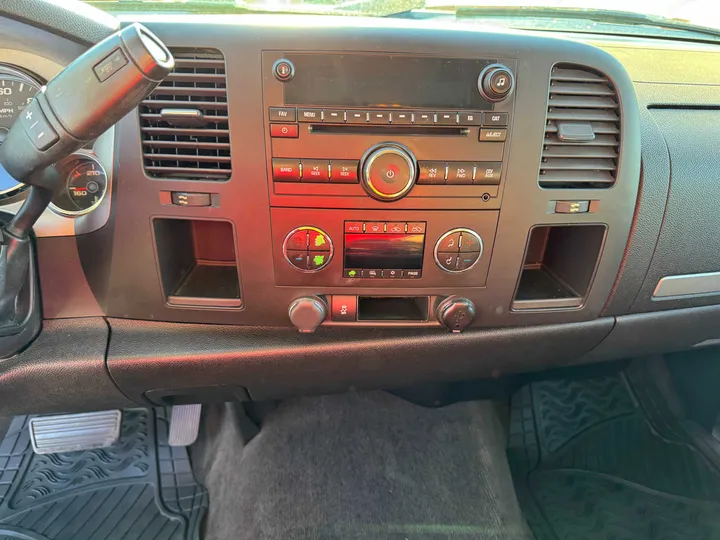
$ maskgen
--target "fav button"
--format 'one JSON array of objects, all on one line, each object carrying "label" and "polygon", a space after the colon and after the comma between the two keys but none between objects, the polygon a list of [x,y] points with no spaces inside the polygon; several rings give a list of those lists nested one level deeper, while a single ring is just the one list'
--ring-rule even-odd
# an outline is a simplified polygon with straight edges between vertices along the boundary
[{"label": "fav button", "polygon": [[460,248],[460,232],[453,232],[443,237],[437,244],[436,249],[439,252],[458,252]]},{"label": "fav button", "polygon": [[296,122],[296,108],[269,107],[269,118],[271,122]]},{"label": "fav button", "polygon": [[328,161],[320,160],[301,160],[302,166],[302,182],[329,182]]}]

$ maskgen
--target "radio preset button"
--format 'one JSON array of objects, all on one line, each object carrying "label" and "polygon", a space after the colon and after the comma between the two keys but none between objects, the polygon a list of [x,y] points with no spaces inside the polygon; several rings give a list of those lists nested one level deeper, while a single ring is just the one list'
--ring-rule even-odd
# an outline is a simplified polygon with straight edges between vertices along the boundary
[{"label": "radio preset button", "polygon": [[323,112],[323,121],[327,123],[345,123],[345,111],[341,110],[334,110],[325,109]]},{"label": "radio preset button", "polygon": [[300,270],[308,270],[308,255],[307,251],[287,250],[286,252],[286,256],[291,265]]},{"label": "radio preset button", "polygon": [[362,233],[363,231],[363,222],[345,222],[345,233]]},{"label": "radio preset button", "polygon": [[385,233],[385,222],[366,222],[364,225],[364,233]]},{"label": "radio preset button", "polygon": [[426,222],[408,222],[406,228],[406,232],[409,234],[424,234],[426,229]]},{"label": "radio preset button", "polygon": [[322,109],[304,109],[300,108],[302,109],[298,109],[298,122],[322,122]]},{"label": "radio preset button", "polygon": [[425,125],[431,125],[435,123],[435,114],[432,112],[414,112],[414,124]]},{"label": "radio preset button", "polygon": [[458,263],[456,269],[458,272],[467,270],[473,266],[478,260],[480,256],[480,252],[473,252],[469,253],[461,253],[458,259]]},{"label": "radio preset button", "polygon": [[436,247],[436,251],[441,252],[459,252],[460,246],[460,240],[461,232],[451,232],[443,237],[438,243]]},{"label": "radio preset button", "polygon": [[509,119],[509,114],[506,112],[486,112],[483,116],[483,125],[498,126],[507,126]]},{"label": "radio preset button", "polygon": [[465,126],[477,126],[481,125],[482,119],[482,112],[460,112],[458,115],[458,124]]},{"label": "radio preset button", "polygon": [[453,112],[437,112],[436,115],[436,125],[457,125],[457,113]]},{"label": "radio preset button", "polygon": [[329,162],[324,160],[301,160],[302,168],[302,182],[329,182],[329,174],[328,172]]},{"label": "radio preset button", "polygon": [[269,116],[270,122],[296,122],[296,108],[269,107]]},{"label": "radio preset button", "polygon": [[392,124],[399,125],[405,125],[412,124],[412,113],[407,111],[400,111],[398,112],[392,112],[391,120]]},{"label": "radio preset button", "polygon": [[348,110],[346,115],[347,117],[347,123],[352,124],[363,124],[367,123],[367,111],[352,110]]},{"label": "radio preset button", "polygon": [[458,263],[459,256],[455,253],[449,253],[437,252],[437,261],[440,266],[445,270],[453,272],[456,271]]},{"label": "radio preset button", "polygon": [[300,160],[286,159],[280,159],[276,158],[272,160],[273,174],[273,178],[275,181],[290,182],[300,182]]},{"label": "radio preset button", "polygon": [[498,185],[500,182],[502,167],[502,162],[479,162],[475,164],[476,166],[476,170],[474,184],[477,185]]},{"label": "radio preset button", "polygon": [[490,141],[501,142],[506,140],[507,133],[507,129],[480,129],[479,134],[479,141]]},{"label": "radio preset button", "polygon": [[368,115],[370,125],[371,124],[390,124],[390,112],[384,111],[370,111]]},{"label": "radio preset button", "polygon": [[330,160],[330,183],[358,183],[358,178],[357,170],[358,168],[358,161],[352,160]]},{"label": "radio preset button", "polygon": [[473,183],[473,174],[474,164],[471,162],[450,162],[448,165],[447,181],[445,182],[449,185],[451,184],[460,185],[468,185]]},{"label": "radio preset button", "polygon": [[418,163],[419,169],[418,184],[444,184],[446,176],[446,162],[428,161],[422,161]]},{"label": "radio preset button", "polygon": [[[390,222],[386,224],[386,233],[391,234],[400,234],[405,233],[405,228],[406,224],[403,222]],[[366,231],[367,233],[367,228]]]}]

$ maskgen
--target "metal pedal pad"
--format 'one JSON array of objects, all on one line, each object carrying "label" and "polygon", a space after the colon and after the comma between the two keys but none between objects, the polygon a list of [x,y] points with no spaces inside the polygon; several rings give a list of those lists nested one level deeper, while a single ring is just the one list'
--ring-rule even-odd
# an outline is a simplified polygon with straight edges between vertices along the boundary
[{"label": "metal pedal pad", "polygon": [[195,442],[197,438],[199,429],[201,410],[201,404],[194,404],[192,405],[176,405],[172,407],[171,416],[168,439],[169,446],[188,446]]},{"label": "metal pedal pad", "polygon": [[122,416],[121,410],[111,410],[98,412],[34,417],[29,420],[28,427],[33,448],[36,454],[44,454],[69,452],[101,448],[113,445],[119,440]]}]

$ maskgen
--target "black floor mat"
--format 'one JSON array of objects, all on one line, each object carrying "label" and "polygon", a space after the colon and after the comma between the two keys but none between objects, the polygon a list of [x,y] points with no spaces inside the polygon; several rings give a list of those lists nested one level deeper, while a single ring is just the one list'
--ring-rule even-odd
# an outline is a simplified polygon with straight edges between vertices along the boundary
[{"label": "black floor mat", "polygon": [[180,540],[199,538],[200,523],[208,504],[207,491],[194,479],[186,449],[167,446],[168,410],[133,409],[124,411],[121,440],[117,445],[103,449],[44,455],[33,454],[27,427],[28,417],[15,417],[0,447],[0,540],[12,539],[41,540],[87,539]]},{"label": "black floor mat", "polygon": [[661,407],[647,407],[646,401],[638,402],[637,397],[648,392],[647,386],[636,393],[630,387],[624,374],[579,381],[546,381],[533,383],[521,389],[513,398],[508,456],[521,506],[536,539],[612,540],[673,539],[720,539],[720,475],[705,450]]}]

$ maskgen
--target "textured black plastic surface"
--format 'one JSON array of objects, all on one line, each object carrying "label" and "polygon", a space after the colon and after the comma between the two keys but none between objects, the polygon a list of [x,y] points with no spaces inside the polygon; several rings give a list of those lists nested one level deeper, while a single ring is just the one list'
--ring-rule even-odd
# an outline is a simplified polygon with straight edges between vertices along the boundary
[{"label": "textured black plastic surface", "polygon": [[100,318],[45,321],[40,334],[30,347],[13,357],[0,362],[0,415],[49,413],[54,412],[79,412],[123,407],[133,405],[117,388],[108,375],[104,361],[109,335],[108,325]]},{"label": "textured black plastic surface", "polygon": [[130,538],[138,540],[185,540],[198,539],[201,520],[208,505],[208,492],[195,480],[186,448],[168,446],[169,409],[130,409],[124,411],[121,438],[118,443],[108,448],[37,456],[33,453],[27,427],[28,417],[15,417],[0,447],[0,468],[3,480],[0,486],[0,539],[55,540],[117,540]]},{"label": "textured black plastic surface", "polygon": [[258,400],[284,397],[296,394],[343,392],[353,389],[394,388],[427,381],[445,381],[493,376],[573,363],[600,342],[612,328],[613,319],[601,319],[587,323],[490,330],[468,330],[458,335],[439,329],[411,329],[321,328],[312,334],[300,334],[295,329],[161,323],[110,319],[111,331],[107,365],[112,378],[128,396],[141,404],[144,393],[157,389],[230,385],[246,387],[251,398]]},{"label": "textured black plastic surface", "polygon": [[[533,383],[521,389],[513,398],[508,454],[521,506],[537,540],[586,539],[716,538],[720,532],[720,473],[696,450],[692,439],[680,430],[658,432],[634,399],[623,375],[613,375],[587,380],[558,380]],[[655,410],[652,415],[653,420],[670,420],[660,416],[668,412]]]}]

